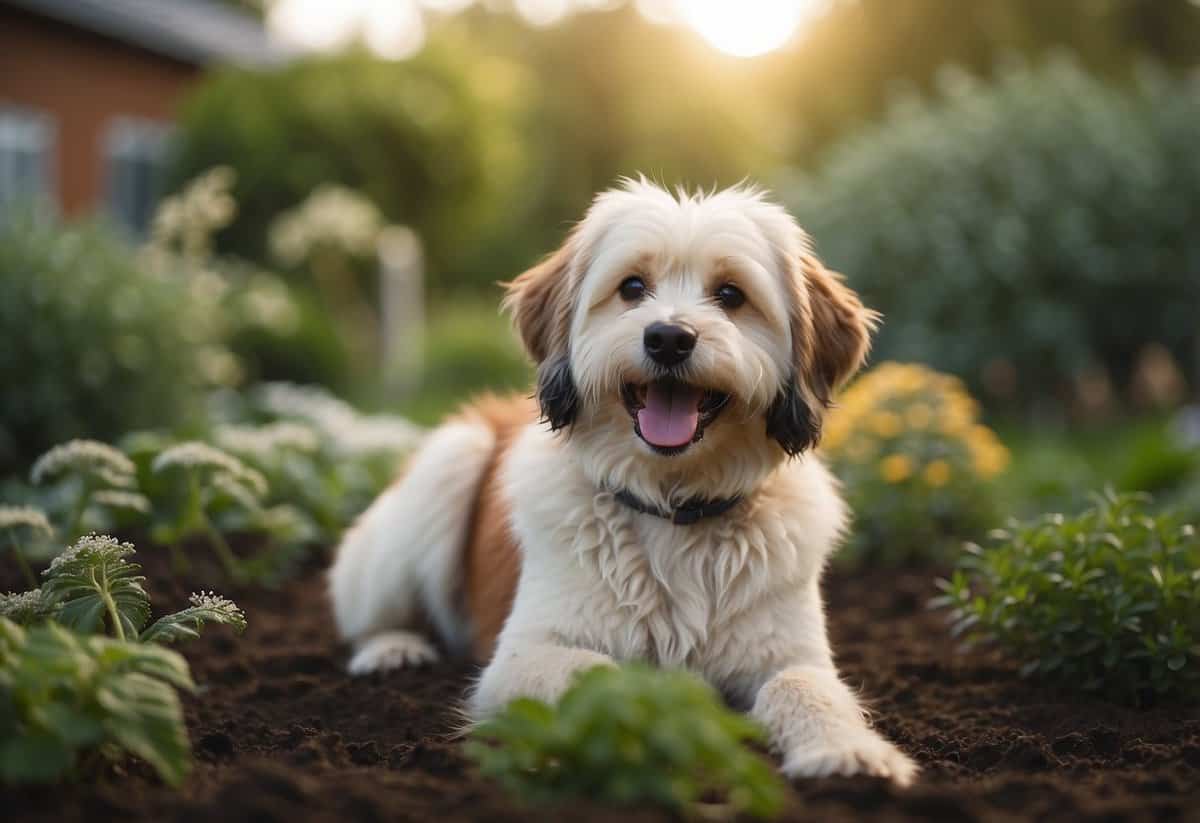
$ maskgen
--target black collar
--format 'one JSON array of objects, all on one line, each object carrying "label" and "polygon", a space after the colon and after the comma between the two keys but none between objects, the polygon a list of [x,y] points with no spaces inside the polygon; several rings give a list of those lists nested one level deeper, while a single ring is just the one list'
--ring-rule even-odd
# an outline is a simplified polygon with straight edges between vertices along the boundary
[{"label": "black collar", "polygon": [[664,511],[639,499],[627,490],[613,492],[615,500],[636,511],[669,520],[676,525],[690,525],[706,518],[719,516],[726,513],[742,501],[742,496],[709,500],[695,498],[669,511]]}]

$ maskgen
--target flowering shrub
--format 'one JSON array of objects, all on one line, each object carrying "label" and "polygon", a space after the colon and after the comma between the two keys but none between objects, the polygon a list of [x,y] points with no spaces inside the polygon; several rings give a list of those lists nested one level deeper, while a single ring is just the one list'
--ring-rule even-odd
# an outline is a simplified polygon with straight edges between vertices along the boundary
[{"label": "flowering shrub", "polygon": [[1151,516],[1145,496],[1105,493],[1091,509],[1073,517],[1053,514],[992,532],[985,547],[969,545],[951,579],[938,582],[945,593],[931,604],[952,609],[953,633],[996,644],[1023,665],[1022,674],[1040,676],[1068,687],[1097,691],[1121,700],[1140,702],[1153,695],[1194,699],[1200,696],[1200,537],[1194,527],[1167,516]]},{"label": "flowering shrub", "polygon": [[841,557],[852,562],[898,563],[940,557],[957,541],[980,533],[992,523],[994,515],[989,482],[1006,467],[1010,455],[993,432],[978,421],[978,406],[958,379],[914,364],[884,363],[865,374],[843,393],[826,420],[822,441],[823,453],[844,488],[855,517],[853,530]]},{"label": "flowering shrub", "polygon": [[601,667],[583,672],[555,707],[533,699],[514,700],[501,714],[479,726],[469,750],[484,774],[497,779],[519,796],[530,801],[563,799],[575,796],[621,804],[652,803],[685,812],[710,791],[724,795],[732,810],[770,818],[782,805],[781,785],[768,764],[741,744],[761,739],[761,732],[748,719],[725,708],[715,693],[694,675],[630,666],[621,668]]}]

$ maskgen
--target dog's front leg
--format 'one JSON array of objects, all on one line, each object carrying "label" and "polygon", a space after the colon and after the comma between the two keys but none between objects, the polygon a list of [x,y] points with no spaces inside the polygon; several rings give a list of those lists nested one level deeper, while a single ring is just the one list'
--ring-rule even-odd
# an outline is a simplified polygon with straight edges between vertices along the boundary
[{"label": "dog's front leg", "polygon": [[552,643],[502,643],[483,673],[470,699],[471,716],[479,720],[497,711],[516,698],[529,697],[552,703],[557,701],[572,683],[574,676],[581,671],[602,665],[616,665],[609,656],[589,650]]},{"label": "dog's front leg", "polygon": [[909,785],[919,769],[913,761],[869,726],[864,711],[851,691],[841,681],[831,666],[796,665],[779,671],[759,689],[751,715],[767,729],[771,744],[783,755],[783,771],[790,777],[808,777],[863,774],[887,778],[900,785]]}]

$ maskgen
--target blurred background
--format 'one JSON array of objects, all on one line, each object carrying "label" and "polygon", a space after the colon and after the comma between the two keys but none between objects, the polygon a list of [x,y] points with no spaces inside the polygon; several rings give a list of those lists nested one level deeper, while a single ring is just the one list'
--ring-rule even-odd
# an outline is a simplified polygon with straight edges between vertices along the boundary
[{"label": "blurred background", "polygon": [[[480,388],[524,388],[530,371],[498,308],[497,286],[552,250],[596,192],[627,173],[703,188],[751,179],[769,187],[812,233],[819,253],[887,317],[872,360],[924,364],[954,382],[900,384],[943,386],[998,432],[986,467],[1005,470],[995,504],[1003,513],[1038,510],[1106,484],[1199,502],[1196,401],[1200,378],[1200,1],[1180,0],[345,0],[0,0],[0,475],[20,472],[48,445],[78,435],[113,440],[134,429],[192,426],[216,396],[269,381],[319,385],[362,406],[429,422]],[[922,473],[894,461],[872,474],[886,489],[920,476],[931,490],[953,485],[941,469]],[[867,422],[882,441],[929,426],[921,409]]]}]

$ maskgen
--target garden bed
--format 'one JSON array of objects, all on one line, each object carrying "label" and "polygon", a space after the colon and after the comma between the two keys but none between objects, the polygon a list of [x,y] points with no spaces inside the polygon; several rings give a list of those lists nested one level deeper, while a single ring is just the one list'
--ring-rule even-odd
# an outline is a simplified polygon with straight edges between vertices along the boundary
[{"label": "garden bed", "polygon": [[[178,793],[160,784],[148,767],[137,763],[95,764],[68,786],[0,791],[0,806],[9,820],[337,820],[549,820],[518,805],[475,772],[452,735],[458,718],[453,707],[476,669],[457,663],[354,680],[343,673],[345,653],[335,638],[319,572],[315,568],[280,591],[253,589],[231,592],[248,615],[249,628],[243,639],[217,627],[182,648],[201,690],[185,701],[196,769]],[[826,779],[793,783],[785,820],[922,819],[1200,819],[1200,708],[1167,705],[1135,710],[1042,688],[1018,679],[1015,668],[987,653],[957,654],[945,631],[942,615],[926,611],[933,573],[832,574],[827,583],[831,629],[845,677],[872,702],[880,729],[914,755],[925,771],[916,787],[903,792],[869,779]],[[145,552],[152,593],[163,606],[181,605],[199,581],[171,582],[159,557]],[[582,806],[569,810],[573,821],[670,819],[665,815]]]}]

